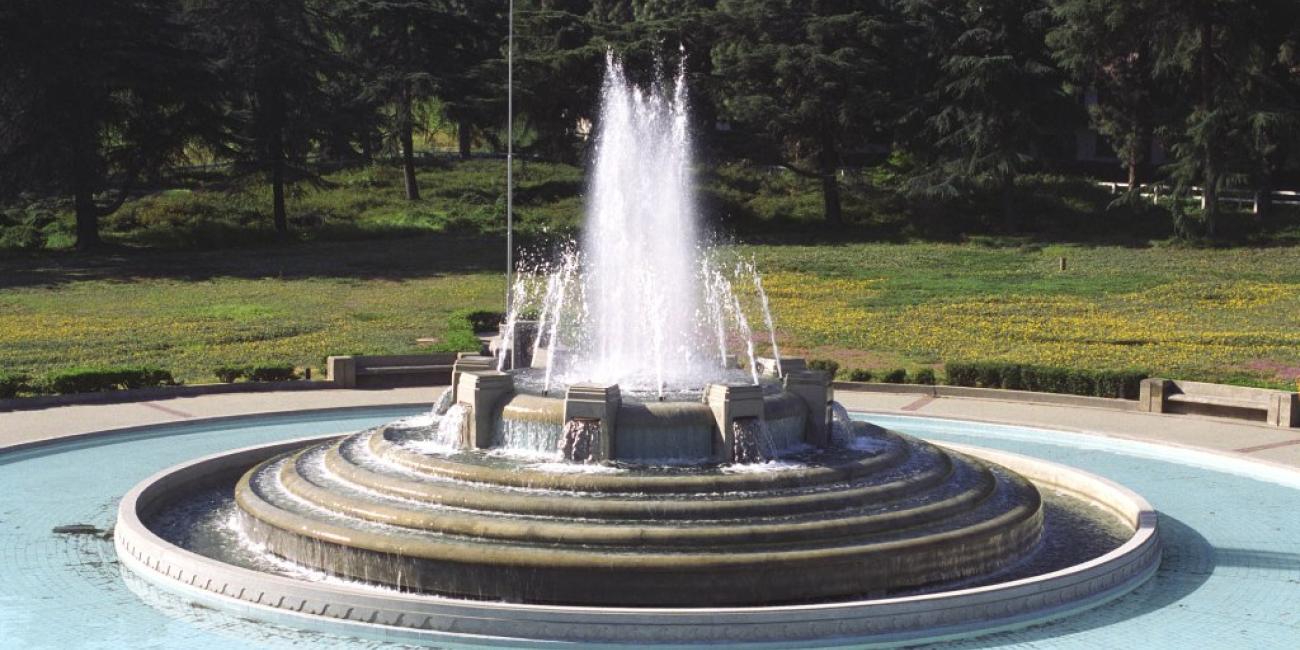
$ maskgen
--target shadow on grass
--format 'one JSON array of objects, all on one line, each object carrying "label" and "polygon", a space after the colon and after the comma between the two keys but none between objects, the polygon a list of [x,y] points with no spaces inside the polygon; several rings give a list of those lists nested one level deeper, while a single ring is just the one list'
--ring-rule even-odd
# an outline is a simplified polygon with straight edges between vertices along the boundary
[{"label": "shadow on grass", "polygon": [[220,277],[256,279],[350,278],[360,280],[384,279],[393,280],[433,277],[446,274],[503,271],[506,244],[503,237],[447,235],[443,234],[347,241],[273,244],[209,251],[159,251],[119,247],[92,254],[56,253],[0,255],[0,288],[47,287],[88,280],[133,281],[163,279],[202,281]]}]

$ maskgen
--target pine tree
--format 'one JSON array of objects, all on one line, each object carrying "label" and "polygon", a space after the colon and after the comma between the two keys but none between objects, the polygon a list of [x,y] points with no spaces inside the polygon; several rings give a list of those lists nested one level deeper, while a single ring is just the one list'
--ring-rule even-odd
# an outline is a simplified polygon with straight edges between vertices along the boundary
[{"label": "pine tree", "polygon": [[309,11],[305,0],[195,0],[192,12],[205,28],[205,42],[217,64],[227,118],[223,136],[213,143],[220,153],[234,161],[237,172],[266,175],[272,189],[273,224],[278,234],[288,233],[286,190],[289,185],[314,176],[305,163],[327,120],[321,82],[336,61],[326,39],[320,13]]},{"label": "pine tree", "polygon": [[99,219],[115,211],[130,194],[133,184],[142,176],[156,176],[165,166],[180,159],[186,144],[213,123],[212,79],[204,57],[188,45],[194,33],[174,11],[173,3],[155,0],[8,0],[0,5],[0,197],[26,193],[71,195],[74,204],[78,249],[87,250],[100,247]]},{"label": "pine tree", "polygon": [[387,107],[389,112],[388,126],[401,156],[406,199],[419,200],[420,194],[415,169],[414,137],[423,122],[420,113],[432,99],[453,90],[448,82],[467,64],[467,57],[461,56],[461,45],[470,38],[475,28],[457,2],[450,0],[350,0],[341,4],[341,19],[358,27],[346,33],[357,40],[352,46],[365,72],[366,84],[362,95]]},{"label": "pine tree", "polygon": [[1199,180],[1203,194],[1202,229],[1205,236],[1214,238],[1221,208],[1218,196],[1233,171],[1247,156],[1246,90],[1251,61],[1260,51],[1256,33],[1266,24],[1265,4],[1246,0],[1150,0],[1155,11],[1151,27],[1157,72],[1188,90],[1194,104],[1183,123],[1168,129],[1167,137],[1173,144],[1174,161],[1171,168],[1180,196]]},{"label": "pine tree", "polygon": [[843,222],[838,175],[843,155],[884,131],[897,109],[897,98],[891,94],[890,72],[896,68],[897,21],[890,2],[835,0],[721,0],[718,4],[723,33],[713,51],[713,69],[721,87],[720,108],[724,116],[766,138],[779,162],[795,173],[821,181],[825,220],[832,225]]},{"label": "pine tree", "polygon": [[1062,130],[1071,114],[1071,106],[1061,90],[1061,78],[1048,53],[1044,37],[1051,24],[1051,12],[1041,0],[964,1],[920,6],[915,18],[926,26],[928,48],[938,53],[935,82],[929,94],[927,127],[933,164],[914,179],[913,189],[924,194],[951,198],[975,189],[994,190],[1000,197],[1003,223],[1013,224],[1015,185],[1018,174],[1033,165],[1046,141]]},{"label": "pine tree", "polygon": [[1138,167],[1143,163],[1156,125],[1165,123],[1167,110],[1174,102],[1155,77],[1155,63],[1150,41],[1151,7],[1141,0],[1052,0],[1051,5],[1057,24],[1046,36],[1054,58],[1071,79],[1070,87],[1078,96],[1093,90],[1099,99],[1088,108],[1091,125],[1107,139],[1127,170],[1128,183],[1127,197],[1131,200],[1138,196]]}]

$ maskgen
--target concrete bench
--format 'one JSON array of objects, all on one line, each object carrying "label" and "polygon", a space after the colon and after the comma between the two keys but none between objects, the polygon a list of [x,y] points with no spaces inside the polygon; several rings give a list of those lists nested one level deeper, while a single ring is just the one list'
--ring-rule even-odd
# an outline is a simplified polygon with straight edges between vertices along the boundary
[{"label": "concrete bench", "polygon": [[1139,402],[1139,410],[1160,413],[1185,413],[1238,418],[1259,421],[1278,427],[1300,427],[1300,396],[1293,392],[1205,383],[1152,378],[1142,381]]},{"label": "concrete bench", "polygon": [[340,388],[371,388],[405,386],[439,385],[450,383],[453,366],[457,357],[456,353],[433,353],[435,354],[348,356],[330,356],[327,362],[329,380]]}]

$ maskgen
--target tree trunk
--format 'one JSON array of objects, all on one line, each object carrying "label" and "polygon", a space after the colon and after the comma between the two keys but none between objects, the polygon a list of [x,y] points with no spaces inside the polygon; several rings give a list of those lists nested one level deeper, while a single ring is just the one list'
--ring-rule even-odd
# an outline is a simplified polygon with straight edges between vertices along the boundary
[{"label": "tree trunk", "polygon": [[1144,139],[1135,127],[1132,137],[1128,152],[1127,163],[1128,178],[1127,181],[1129,194],[1134,197],[1138,196],[1138,186],[1137,182],[1138,174],[1138,168],[1141,157],[1140,152]]},{"label": "tree trunk", "polygon": [[824,216],[827,224],[837,226],[843,223],[841,199],[837,176],[838,168],[838,158],[833,139],[826,134],[823,138],[821,151],[819,155],[819,171],[821,179],[824,205]]},{"label": "tree trunk", "polygon": [[374,161],[374,147],[373,136],[371,130],[367,128],[362,131],[360,138],[360,142],[363,161],[367,164],[372,164]]},{"label": "tree trunk", "polygon": [[473,143],[473,125],[467,120],[460,120],[458,124],[458,141],[459,157],[463,160],[471,158]]},{"label": "tree trunk", "polygon": [[76,249],[83,252],[90,251],[103,247],[99,232],[99,211],[93,200],[92,192],[78,179],[74,193],[74,199],[76,223]]},{"label": "tree trunk", "polygon": [[[1206,236],[1212,238],[1215,233],[1218,214],[1218,183],[1220,175],[1217,157],[1218,143],[1211,128],[1209,139],[1205,144],[1204,163],[1203,216]],[[1213,22],[1207,17],[1202,19],[1200,34],[1200,57],[1203,111],[1208,115],[1213,109],[1214,99],[1213,40]]]},{"label": "tree trunk", "polygon": [[95,183],[91,182],[90,161],[90,135],[85,133],[85,123],[74,128],[73,159],[73,205],[77,218],[77,251],[94,251],[105,243],[99,237],[99,207],[95,203]]},{"label": "tree trunk", "polygon": [[285,202],[285,156],[282,131],[277,128],[273,132],[268,142],[268,154],[273,195],[273,216],[274,228],[278,234],[283,235],[288,233],[287,212]]},{"label": "tree trunk", "polygon": [[1261,175],[1260,181],[1255,193],[1254,210],[1255,214],[1260,220],[1265,222],[1269,221],[1272,215],[1273,202],[1272,197],[1273,190],[1272,171],[1268,169],[1264,169]]},{"label": "tree trunk", "polygon": [[1015,224],[1014,176],[1007,174],[1001,182],[1000,195],[1001,208],[1004,227],[1011,228],[1013,231],[1018,229],[1019,224]]},{"label": "tree trunk", "polygon": [[403,92],[401,109],[403,113],[400,119],[400,128],[401,150],[406,199],[410,201],[416,201],[420,199],[420,195],[415,171],[412,111],[409,89]]}]

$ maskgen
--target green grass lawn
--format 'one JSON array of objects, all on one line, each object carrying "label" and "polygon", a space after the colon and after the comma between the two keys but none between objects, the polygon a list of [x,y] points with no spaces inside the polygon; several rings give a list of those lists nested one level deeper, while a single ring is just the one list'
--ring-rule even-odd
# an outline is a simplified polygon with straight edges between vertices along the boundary
[{"label": "green grass lawn", "polygon": [[[1059,246],[994,248],[970,244],[865,244],[758,245],[739,248],[740,254],[754,257],[765,274],[785,353],[837,359],[846,368],[919,368],[953,360],[1005,360],[1100,369],[1138,367],[1173,377],[1292,387],[1300,371],[1300,248],[1216,249]],[[153,364],[173,371],[177,378],[192,383],[214,381],[214,367],[279,361],[318,369],[327,354],[410,352],[418,337],[440,335],[453,309],[498,309],[503,297],[500,239],[444,233],[350,242],[323,242],[203,252],[151,252],[92,258],[41,255],[0,261],[0,369],[41,374],[60,367],[100,364]],[[1061,256],[1067,257],[1068,271],[1057,267]]]}]

